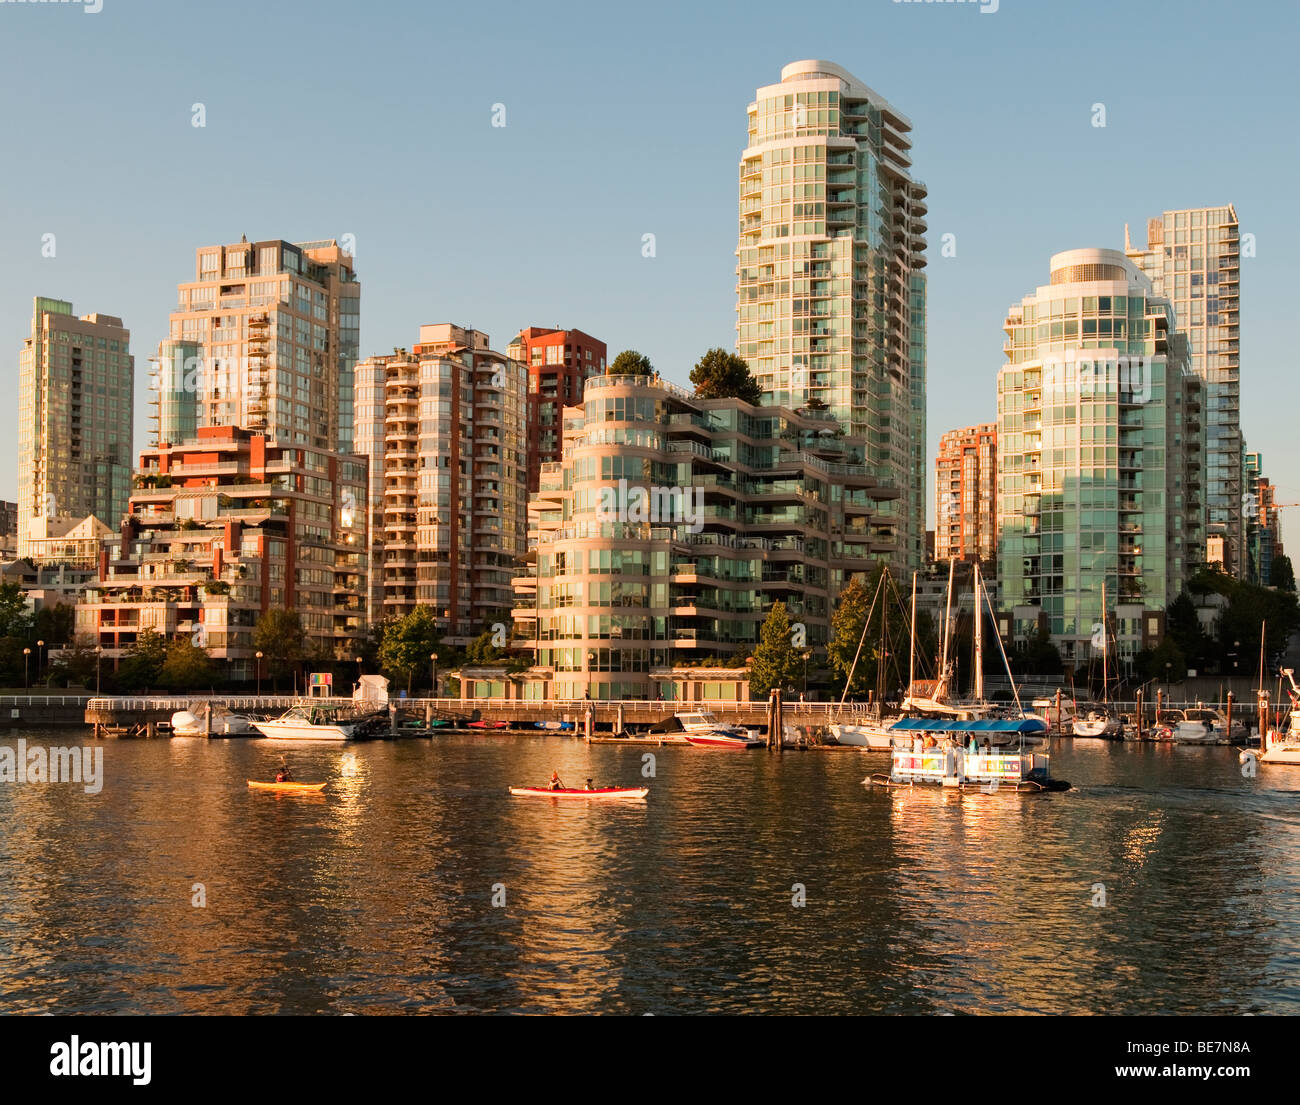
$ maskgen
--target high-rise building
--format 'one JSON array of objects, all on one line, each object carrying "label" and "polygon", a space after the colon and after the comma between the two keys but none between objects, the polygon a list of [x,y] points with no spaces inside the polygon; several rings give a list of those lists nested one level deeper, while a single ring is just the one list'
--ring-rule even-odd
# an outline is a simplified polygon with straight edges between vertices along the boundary
[{"label": "high-rise building", "polygon": [[1247,534],[1246,546],[1247,556],[1247,578],[1250,583],[1272,585],[1272,567],[1274,559],[1283,552],[1280,529],[1280,506],[1277,501],[1276,488],[1268,477],[1263,475],[1262,456],[1259,452],[1247,453],[1245,459]]},{"label": "high-rise building", "polygon": [[939,561],[954,560],[977,561],[992,565],[996,556],[996,424],[982,424],[948,432],[941,437],[936,462],[936,528],[934,532],[934,558]]},{"label": "high-rise building", "polygon": [[802,648],[821,649],[829,638],[831,614],[844,584],[894,556],[894,523],[881,517],[900,492],[879,482],[864,461],[866,442],[837,434],[837,425],[828,413],[753,406],[739,399],[697,400],[682,389],[651,376],[603,376],[586,381],[584,405],[564,411],[564,459],[542,466],[540,489],[530,504],[530,569],[515,580],[517,646],[534,654],[521,697],[582,699],[672,697],[678,685],[673,673],[680,665],[721,664],[756,645],[763,620],[777,601],[784,602]]},{"label": "high-rise building", "polygon": [[911,176],[909,120],[841,66],[811,59],[784,66],[780,83],[760,88],[748,109],[748,143],[740,161],[740,220],[737,256],[737,351],[760,382],[768,405],[829,411],[850,434],[867,442],[866,462],[878,479],[892,483],[902,493],[892,509],[898,529],[899,563],[919,568],[924,554],[926,499],[925,424],[926,188]]},{"label": "high-rise building", "polygon": [[334,240],[293,244],[278,239],[251,243],[245,238],[234,245],[199,247],[194,281],[179,284],[177,310],[170,315],[169,337],[161,343],[153,371],[153,442],[188,439],[194,427],[238,426],[282,444],[306,445],[319,450],[351,453],[353,444],[353,370],[358,358],[360,288],[349,257]]},{"label": "high-rise building", "polygon": [[19,356],[18,495],[17,554],[27,556],[29,529],[34,518],[78,520],[92,514],[114,526],[125,511],[131,487],[134,361],[129,349],[130,335],[119,317],[97,314],[76,317],[70,302],[36,297],[30,337],[26,338]]},{"label": "high-rise building", "polygon": [[558,461],[562,454],[562,436],[561,413],[564,407],[580,403],[583,384],[590,377],[604,372],[607,353],[606,344],[581,331],[530,327],[521,331],[507,348],[508,357],[528,366],[528,404],[527,427],[529,492],[537,492],[541,464]]},{"label": "high-rise building", "polygon": [[1202,383],[1188,365],[1186,344],[1170,302],[1153,291],[1151,281],[1118,250],[1080,249],[1052,256],[1049,282],[1010,308],[1005,324],[1007,361],[998,375],[997,500],[999,581],[1007,631],[1022,642],[1037,632],[1041,614],[1067,662],[1088,659],[1101,620],[1104,584],[1108,627],[1124,661],[1162,637],[1165,607],[1178,595],[1203,550]]},{"label": "high-rise building", "polygon": [[266,611],[289,609],[299,614],[308,646],[350,662],[365,633],[366,555],[366,463],[361,457],[278,444],[235,427],[201,428],[193,440],[145,450],[140,457],[137,484],[119,532],[103,540],[97,572],[76,612],[78,635],[93,639],[110,659],[121,658],[147,628],[168,638],[188,637],[217,659],[229,661],[232,680],[253,680],[257,674],[254,638],[258,621]]},{"label": "high-rise building", "polygon": [[386,384],[388,364],[405,356],[392,355],[372,355],[356,365],[354,373],[354,451],[368,459],[369,485],[367,520],[367,556],[372,568],[368,575],[367,620],[370,625],[384,620],[383,607],[382,549],[384,530],[384,504],[386,419]]},{"label": "high-rise building", "polygon": [[[490,349],[489,335],[451,324],[421,325],[418,345],[383,360],[385,399],[384,408],[382,530],[376,542],[374,570],[381,575],[383,618],[402,617],[421,605],[432,608],[442,634],[453,644],[466,644],[498,623],[508,624],[515,568],[525,549],[527,522],[527,463],[524,429],[527,401],[527,373],[524,365]],[[375,440],[370,457],[380,453]]]},{"label": "high-rise building", "polygon": [[1239,224],[1233,205],[1166,211],[1161,217],[1149,220],[1145,248],[1134,248],[1125,229],[1125,252],[1152,280],[1154,293],[1171,301],[1180,329],[1187,334],[1191,367],[1206,384],[1206,464],[1207,548],[1224,551],[1205,558],[1241,578],[1247,574],[1244,467],[1245,446],[1240,423]]}]

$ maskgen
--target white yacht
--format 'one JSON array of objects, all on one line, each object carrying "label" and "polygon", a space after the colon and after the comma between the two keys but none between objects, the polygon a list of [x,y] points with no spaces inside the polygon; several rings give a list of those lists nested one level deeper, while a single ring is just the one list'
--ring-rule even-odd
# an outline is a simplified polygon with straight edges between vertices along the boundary
[{"label": "white yacht", "polygon": [[251,720],[241,715],[230,713],[219,707],[213,708],[209,725],[204,716],[204,706],[200,704],[175,712],[170,719],[172,735],[179,737],[225,737],[256,736],[256,731]]},{"label": "white yacht", "polygon": [[310,740],[343,741],[358,739],[373,726],[373,717],[357,717],[344,707],[317,705],[308,702],[296,704],[277,719],[254,722],[254,726],[266,737],[284,740]]}]

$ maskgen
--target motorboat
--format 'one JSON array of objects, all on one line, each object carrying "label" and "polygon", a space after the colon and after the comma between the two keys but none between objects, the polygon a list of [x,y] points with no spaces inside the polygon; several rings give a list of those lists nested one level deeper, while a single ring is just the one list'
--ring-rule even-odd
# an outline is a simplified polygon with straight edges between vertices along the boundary
[{"label": "motorboat", "polygon": [[1083,710],[1072,718],[1072,732],[1074,737],[1113,739],[1122,739],[1123,727],[1119,718],[1104,706]]},{"label": "motorboat", "polygon": [[764,741],[742,728],[721,723],[710,711],[701,710],[674,715],[686,741],[696,746],[735,749],[749,749],[763,747]]},{"label": "motorboat", "polygon": [[310,740],[343,741],[361,739],[374,733],[387,722],[377,714],[358,714],[344,706],[314,704],[306,702],[296,704],[277,719],[253,722],[255,728],[268,738],[284,740]]},{"label": "motorboat", "polygon": [[[1261,764],[1300,766],[1300,708],[1300,688],[1296,685],[1293,669],[1286,668],[1281,671],[1290,683],[1291,706],[1287,729],[1271,728],[1262,723],[1267,716],[1267,692],[1261,692],[1261,730],[1263,734],[1258,758]],[[1243,756],[1254,753],[1242,753]]]},{"label": "motorboat", "polygon": [[889,728],[898,718],[885,718],[878,722],[870,722],[834,723],[829,726],[830,733],[839,744],[854,747],[861,747],[874,751],[887,751],[892,748],[893,738]]},{"label": "motorboat", "polygon": [[170,720],[172,736],[181,737],[223,737],[256,736],[257,732],[251,719],[242,715],[230,713],[219,707],[213,707],[209,724],[204,715],[204,705],[174,712]]}]

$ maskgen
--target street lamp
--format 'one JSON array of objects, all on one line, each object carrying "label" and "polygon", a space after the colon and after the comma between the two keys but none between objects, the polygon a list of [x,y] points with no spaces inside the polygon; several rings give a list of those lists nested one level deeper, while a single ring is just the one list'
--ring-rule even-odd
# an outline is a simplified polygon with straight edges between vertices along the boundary
[{"label": "street lamp", "polygon": [[432,674],[432,697],[436,699],[438,697],[437,692],[437,664],[438,654],[433,651],[430,655]]},{"label": "street lamp", "polygon": [[596,654],[593,649],[587,653],[588,666],[587,671],[587,682],[586,697],[588,700],[592,699],[591,689],[592,683],[591,672],[595,666]]},{"label": "street lamp", "polygon": [[97,645],[95,650],[96,654],[96,692],[99,696],[101,688],[101,668],[102,646]]},{"label": "street lamp", "polygon": [[261,664],[264,654],[261,650],[255,652],[255,662],[257,686],[257,694],[260,698],[261,690]]},{"label": "street lamp", "polygon": [[37,645],[38,651],[37,655],[38,659],[38,682],[41,682],[44,660],[44,648],[45,644],[44,640],[38,640]]},{"label": "street lamp", "polygon": [[26,689],[30,690],[29,669],[29,660],[32,651],[30,647],[23,648],[24,659],[25,679],[25,685]]}]

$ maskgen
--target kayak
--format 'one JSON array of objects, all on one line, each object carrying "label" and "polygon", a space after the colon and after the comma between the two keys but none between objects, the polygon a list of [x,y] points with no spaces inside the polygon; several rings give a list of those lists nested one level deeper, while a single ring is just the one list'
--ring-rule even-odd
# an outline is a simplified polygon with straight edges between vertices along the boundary
[{"label": "kayak", "polygon": [[510,793],[514,796],[534,796],[564,799],[645,799],[649,793],[649,788],[626,788],[608,787],[589,790],[582,788],[564,788],[553,790],[546,787],[510,787]]},{"label": "kayak", "polygon": [[288,793],[320,793],[327,784],[325,782],[317,783],[283,782],[264,782],[248,780],[247,784],[249,788],[253,789],[274,791]]},{"label": "kayak", "polygon": [[507,728],[508,723],[504,721],[474,721],[469,723],[468,727],[474,729],[483,729],[498,730]]}]

